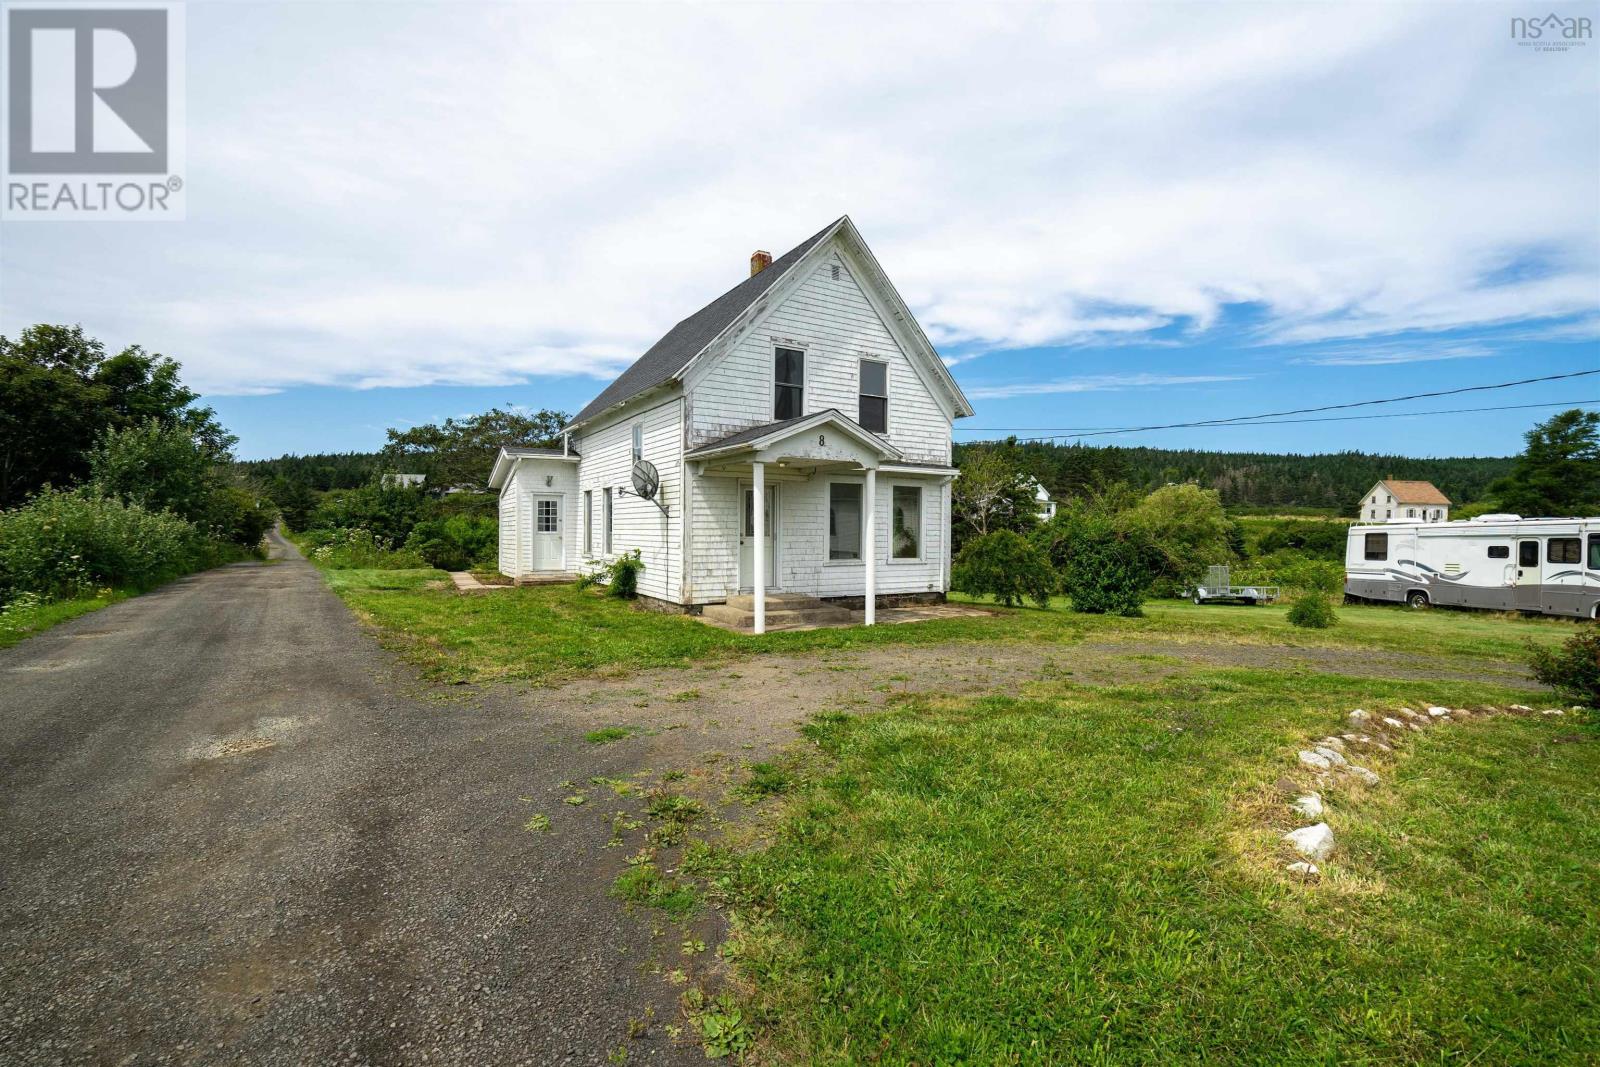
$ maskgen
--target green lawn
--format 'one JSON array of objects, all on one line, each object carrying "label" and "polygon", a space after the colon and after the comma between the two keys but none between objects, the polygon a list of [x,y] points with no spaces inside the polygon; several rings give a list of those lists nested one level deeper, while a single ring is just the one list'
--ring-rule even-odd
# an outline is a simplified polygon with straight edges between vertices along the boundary
[{"label": "green lawn", "polygon": [[15,606],[0,615],[0,648],[10,647],[27,638],[61,623],[127,598],[131,594],[121,591],[108,591],[103,595],[90,596],[23,607]]},{"label": "green lawn", "polygon": [[700,856],[699,867],[730,907],[745,1018],[756,1020],[769,1059],[800,1063],[1582,1063],[1600,1058],[1600,734],[1566,719],[1485,719],[1435,728],[1379,768],[1381,784],[1325,792],[1339,848],[1314,886],[1291,880],[1279,835],[1299,823],[1270,785],[1295,769],[1297,745],[1338,727],[1347,709],[1432,700],[1457,704],[1516,696],[1483,687],[1227,670],[1192,672],[1156,685],[1101,690],[1042,684],[1021,696],[913,704],[870,716],[828,716],[809,731],[830,762],[788,804],[768,848]]},{"label": "green lawn", "polygon": [[1367,648],[1423,655],[1451,654],[1517,660],[1525,658],[1527,642],[1553,643],[1574,632],[1574,623],[1557,620],[1528,620],[1442,611],[1418,612],[1386,607],[1341,607],[1339,626],[1327,631],[1303,631],[1288,624],[1284,607],[1197,606],[1176,600],[1147,604],[1146,617],[1129,619],[1073,615],[1061,601],[1045,612],[1036,608],[998,609],[994,617],[929,621],[917,624],[768,634],[760,637],[735,634],[679,616],[650,612],[605,596],[600,590],[561,586],[524,587],[465,597],[440,585],[446,575],[432,570],[327,570],[323,571],[335,592],[385,632],[388,640],[433,677],[455,681],[522,679],[548,684],[588,675],[694,663],[761,653],[851,648],[884,643],[926,644],[952,640],[1056,642],[1101,639],[1199,640],[1281,646]]}]

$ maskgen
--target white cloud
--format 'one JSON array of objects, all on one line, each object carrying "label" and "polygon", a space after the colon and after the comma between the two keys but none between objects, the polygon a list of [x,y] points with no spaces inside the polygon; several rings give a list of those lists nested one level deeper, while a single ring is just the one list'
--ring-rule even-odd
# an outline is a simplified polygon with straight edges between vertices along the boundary
[{"label": "white cloud", "polygon": [[1497,354],[1496,350],[1485,345],[1470,343],[1431,343],[1424,341],[1411,343],[1346,345],[1330,348],[1313,355],[1297,357],[1289,361],[1296,364],[1319,366],[1378,366],[1461,359],[1486,358]]},{"label": "white cloud", "polygon": [[[1262,343],[1340,341],[1513,323],[1540,328],[1600,310],[1600,136],[1593,123],[1592,56],[1530,53],[1506,39],[1507,8],[1479,5],[451,5],[343,5],[192,5],[189,14],[189,221],[171,226],[8,226],[0,253],[0,330],[38,321],[79,321],[114,345],[136,341],[178,357],[206,392],[256,392],[298,385],[508,384],[543,374],[609,376],[678,320],[737,281],[752,248],[779,252],[841,213],[851,213],[936,343],[966,352],[1195,337],[1245,302]],[[1502,284],[1494,273],[1537,249],[1538,274]]]},{"label": "white cloud", "polygon": [[1092,375],[1038,382],[1025,382],[969,386],[964,391],[970,399],[1004,399],[1028,395],[1077,393],[1204,384],[1247,380],[1252,376],[1238,375],[1165,375],[1141,373],[1120,375]]}]

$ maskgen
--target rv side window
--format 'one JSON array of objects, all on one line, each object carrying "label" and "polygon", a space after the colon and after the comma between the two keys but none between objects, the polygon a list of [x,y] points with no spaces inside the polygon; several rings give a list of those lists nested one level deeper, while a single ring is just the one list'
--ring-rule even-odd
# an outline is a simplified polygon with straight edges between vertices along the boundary
[{"label": "rv side window", "polygon": [[1577,564],[1581,562],[1580,542],[1579,538],[1550,538],[1547,543],[1547,561],[1551,563]]},{"label": "rv side window", "polygon": [[1503,545],[1490,545],[1487,550],[1488,558],[1495,559],[1509,559],[1510,555],[1510,551],[1509,546]]},{"label": "rv side window", "polygon": [[1518,556],[1518,566],[1526,568],[1537,567],[1539,562],[1538,555],[1538,542],[1531,540],[1519,541]]},{"label": "rv side window", "polygon": [[1593,569],[1600,570],[1600,534],[1590,534],[1588,540],[1588,568]]},{"label": "rv side window", "polygon": [[1365,537],[1364,551],[1366,560],[1386,560],[1388,551],[1387,545],[1388,541],[1388,535],[1383,533],[1367,533]]}]

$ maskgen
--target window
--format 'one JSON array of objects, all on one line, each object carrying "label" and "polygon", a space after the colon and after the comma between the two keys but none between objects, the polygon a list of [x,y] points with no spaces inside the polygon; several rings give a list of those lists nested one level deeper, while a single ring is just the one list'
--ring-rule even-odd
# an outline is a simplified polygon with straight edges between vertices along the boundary
[{"label": "window", "polygon": [[922,536],[922,487],[896,485],[892,491],[892,521],[891,556],[895,559],[920,559]]},{"label": "window", "polygon": [[864,359],[859,361],[859,388],[858,421],[863,428],[876,433],[885,433],[887,429],[887,363]]},{"label": "window", "polygon": [[1387,553],[1388,535],[1383,533],[1369,533],[1365,535],[1364,558],[1369,561],[1387,559]]},{"label": "window", "polygon": [[632,461],[637,462],[643,458],[643,432],[641,423],[635,423],[632,427]]},{"label": "window", "polygon": [[1386,509],[1385,514],[1385,518],[1392,518],[1393,513],[1391,509]]},{"label": "window", "polygon": [[593,556],[593,495],[592,490],[585,490],[583,494],[583,517],[584,551],[585,555]]},{"label": "window", "polygon": [[1521,541],[1518,547],[1518,567],[1529,568],[1538,566],[1539,560],[1538,541]]},{"label": "window", "polygon": [[1416,517],[1416,508],[1407,508],[1407,517]]},{"label": "window", "polygon": [[804,375],[804,353],[799,350],[780,347],[775,349],[774,368],[775,395],[774,400],[774,418],[781,421],[800,417],[803,413]]},{"label": "window", "polygon": [[829,560],[861,560],[863,514],[862,509],[863,485],[854,483],[831,483],[829,489]]},{"label": "window", "polygon": [[1551,563],[1577,564],[1581,562],[1580,538],[1550,538],[1547,543],[1547,561]]},{"label": "window", "polygon": [[1587,565],[1589,569],[1600,570],[1600,534],[1590,534],[1588,540],[1588,561]]},{"label": "window", "polygon": [[613,489],[608,487],[603,490],[603,549],[606,554],[611,554],[613,550]]},{"label": "window", "polygon": [[535,529],[537,533],[558,533],[558,502],[551,499],[539,499],[536,505],[536,524]]},{"label": "window", "polygon": [[1490,545],[1487,550],[1488,559],[1510,559],[1510,550],[1508,545]]}]

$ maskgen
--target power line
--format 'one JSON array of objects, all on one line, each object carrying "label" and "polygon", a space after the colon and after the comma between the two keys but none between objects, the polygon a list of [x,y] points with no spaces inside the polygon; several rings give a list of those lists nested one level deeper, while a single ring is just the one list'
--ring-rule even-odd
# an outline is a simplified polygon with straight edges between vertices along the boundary
[{"label": "power line", "polygon": [[[1247,428],[1252,426],[1368,420],[1449,414],[1489,412],[1577,406],[1587,404],[1600,404],[1600,398],[1557,402],[1455,409],[1441,409],[1413,412],[1401,412],[1348,416],[1333,416],[1299,419],[1284,419],[1249,422],[1223,422],[1212,424],[1195,424],[1194,428]],[[1138,428],[1094,427],[1069,428],[1059,427],[983,427],[977,432],[1023,432],[1041,430],[1065,430],[1094,431],[1110,433],[1131,432]],[[958,427],[963,432],[970,432]]]},{"label": "power line", "polygon": [[[1586,370],[1492,384],[1472,386],[1413,394],[1397,397],[1335,404],[1242,416],[1167,424],[1075,431],[1053,433],[1047,437],[1086,437],[1158,430],[1215,426],[1235,424],[1271,424],[1257,421],[1295,415],[1402,402],[1450,395],[1493,390],[1600,374],[1600,369]],[[965,432],[1002,432],[997,428],[971,428]],[[1065,428],[1039,428],[1043,429],[1060,430]]]}]

